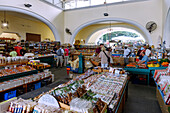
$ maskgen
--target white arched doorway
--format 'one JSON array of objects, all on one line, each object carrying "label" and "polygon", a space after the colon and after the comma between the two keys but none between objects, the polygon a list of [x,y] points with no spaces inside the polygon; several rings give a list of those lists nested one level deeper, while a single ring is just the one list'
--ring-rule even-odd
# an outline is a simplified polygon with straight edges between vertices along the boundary
[{"label": "white arched doorway", "polygon": [[21,13],[26,14],[38,19],[39,20],[47,25],[51,30],[52,31],[56,41],[60,41],[60,37],[57,30],[53,24],[45,18],[40,15],[33,12],[29,11],[25,9],[18,8],[9,6],[0,6],[0,11],[12,11]]},{"label": "white arched doorway", "polygon": [[94,43],[97,44],[97,42],[100,41],[98,40],[104,36],[102,35],[107,35],[107,37],[109,37],[111,37],[109,34],[109,36],[108,35],[108,34],[116,32],[122,31],[130,33],[132,33],[136,34],[136,37],[135,38],[130,36],[124,36],[112,37],[112,38],[112,39],[117,40],[120,38],[120,40],[128,42],[126,41],[130,40],[129,41],[131,40],[132,42],[142,40],[142,42],[147,42],[142,34],[136,30],[130,28],[122,27],[115,27],[115,26],[111,28],[112,30],[113,31],[109,31],[108,28],[105,28],[97,31],[90,35],[90,38],[89,36],[86,44],[90,43],[91,45],[91,43],[94,44]]},{"label": "white arched doorway", "polygon": [[[118,27],[130,29],[134,30],[144,37],[144,38],[146,38],[145,41],[146,40],[146,42],[148,42],[147,38],[145,37],[148,37],[146,36],[145,35],[141,30],[136,28],[136,26],[131,26],[133,25],[129,26],[131,25],[125,25],[122,24],[118,25],[112,25],[112,28],[120,28]],[[110,28],[107,26],[103,27],[102,27],[93,31],[90,35],[89,33],[88,39],[87,37],[85,41],[86,43],[87,45],[89,40],[92,36],[93,35],[97,32],[102,30]],[[102,34],[101,33],[101,35],[102,35]]]},{"label": "white arched doorway", "polygon": [[147,39],[149,44],[152,45],[153,45],[151,37],[149,33],[145,28],[146,27],[144,27],[138,23],[134,21],[126,19],[120,18],[100,18],[102,19],[98,19],[90,21],[79,26],[73,33],[70,40],[70,42],[72,45],[76,36],[80,30],[87,26],[101,22],[112,21],[122,22],[134,25],[135,26],[140,29],[143,33],[143,35],[144,33]]}]

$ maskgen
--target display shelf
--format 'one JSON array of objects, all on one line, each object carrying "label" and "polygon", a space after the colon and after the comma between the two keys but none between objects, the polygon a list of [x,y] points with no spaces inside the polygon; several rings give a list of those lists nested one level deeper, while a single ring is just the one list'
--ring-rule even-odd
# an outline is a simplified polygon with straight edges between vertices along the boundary
[{"label": "display shelf", "polygon": [[15,65],[24,65],[25,63],[25,65],[29,62],[27,61],[23,62],[20,62],[8,64],[0,64],[0,67],[10,66]]},{"label": "display shelf", "polygon": [[157,85],[156,92],[156,96],[160,106],[162,113],[170,113],[170,105],[168,105],[166,104],[164,99],[163,94],[159,87]]},{"label": "display shelf", "polygon": [[20,73],[14,74],[13,74],[5,76],[1,76],[0,78],[0,82],[1,82],[14,79],[17,78],[30,75],[33,74],[37,74],[39,72],[37,70],[34,70],[30,71]]}]

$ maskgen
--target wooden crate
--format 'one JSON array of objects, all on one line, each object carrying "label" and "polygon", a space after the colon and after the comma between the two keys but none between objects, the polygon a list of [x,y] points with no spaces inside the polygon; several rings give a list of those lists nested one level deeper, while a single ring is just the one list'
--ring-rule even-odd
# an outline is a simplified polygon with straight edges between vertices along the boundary
[{"label": "wooden crate", "polygon": [[160,106],[162,113],[169,113],[170,111],[169,112],[170,108],[170,105],[166,105],[164,101],[158,88],[156,90],[156,96]]}]

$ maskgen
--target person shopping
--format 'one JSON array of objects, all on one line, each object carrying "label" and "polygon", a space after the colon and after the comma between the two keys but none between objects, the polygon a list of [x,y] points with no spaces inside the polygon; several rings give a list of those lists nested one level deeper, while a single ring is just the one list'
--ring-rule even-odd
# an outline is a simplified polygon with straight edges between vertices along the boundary
[{"label": "person shopping", "polygon": [[152,55],[153,57],[153,53],[151,51],[151,47],[150,47],[146,49],[145,54],[148,56],[149,60]]},{"label": "person shopping", "polygon": [[103,48],[102,46],[101,51],[99,54],[99,58],[101,58],[101,68],[107,68],[108,66],[109,61],[110,62],[109,58],[110,60],[110,56],[108,50],[107,52],[104,46]]},{"label": "person shopping", "polygon": [[12,57],[16,57],[17,56],[17,52],[13,50],[15,49],[13,48],[12,48],[10,53],[8,54]]},{"label": "person shopping", "polygon": [[146,56],[144,51],[143,53],[142,51],[141,55],[143,56],[141,60],[139,60],[138,64],[146,64],[146,66],[148,61],[149,61],[147,54]]},{"label": "person shopping", "polygon": [[17,46],[15,47],[14,48],[15,51],[17,52],[17,56],[22,56],[20,53],[21,48],[22,50],[21,43],[19,42],[17,42]]},{"label": "person shopping", "polygon": [[59,61],[60,63],[60,68],[62,68],[63,61],[64,51],[61,46],[56,52],[57,54],[57,60],[56,65],[58,68],[59,65]]},{"label": "person shopping", "polygon": [[64,52],[64,65],[65,67],[68,63],[69,56],[69,52],[68,47],[65,47]]},{"label": "person shopping", "polygon": [[124,59],[125,67],[128,63],[129,65],[129,56],[131,53],[131,52],[125,45],[124,52]]}]

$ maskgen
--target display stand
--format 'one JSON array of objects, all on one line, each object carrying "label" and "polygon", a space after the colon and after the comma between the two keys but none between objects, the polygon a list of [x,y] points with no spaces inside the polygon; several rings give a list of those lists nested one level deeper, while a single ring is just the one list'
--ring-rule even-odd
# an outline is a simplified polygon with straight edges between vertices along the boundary
[{"label": "display stand", "polygon": [[50,56],[43,56],[36,58],[33,59],[36,60],[40,60],[40,62],[45,63],[47,63],[51,65],[51,67],[55,66],[53,65],[54,61],[54,56],[52,55]]},{"label": "display stand", "polygon": [[162,113],[170,113],[170,105],[166,105],[163,95],[163,94],[158,86],[157,85],[156,92],[156,96],[160,106]]}]

